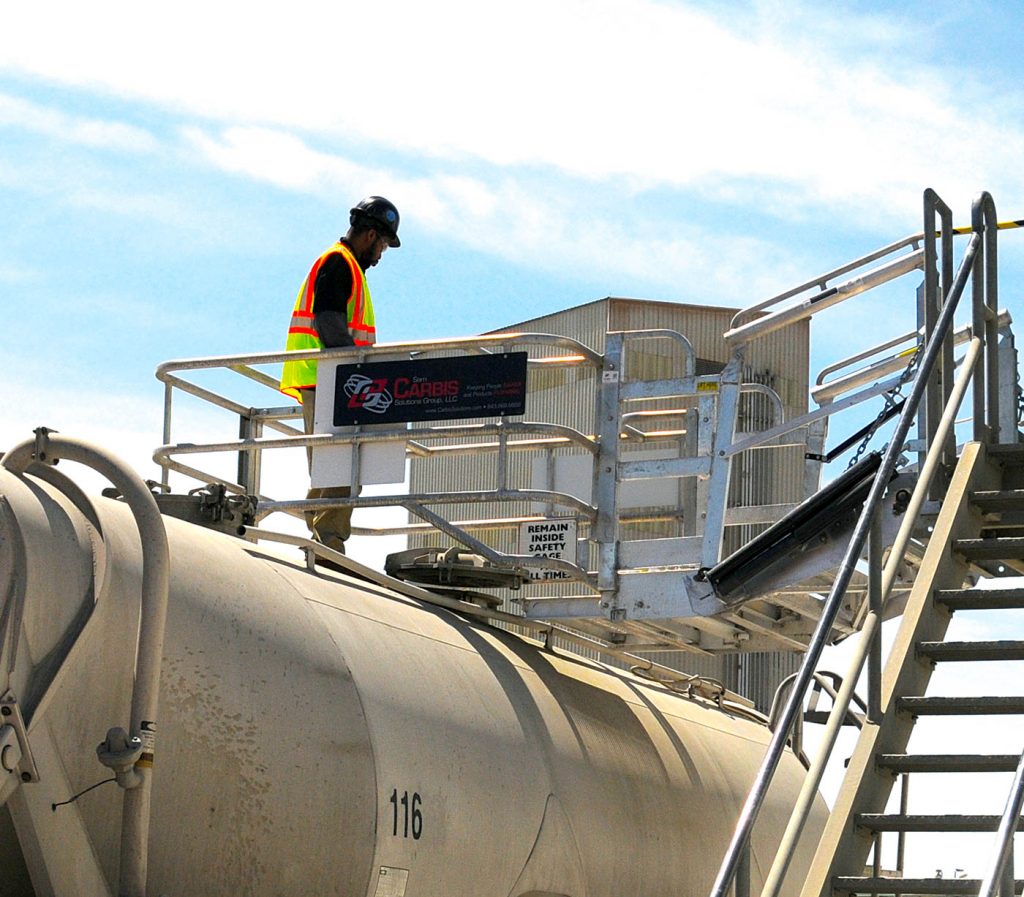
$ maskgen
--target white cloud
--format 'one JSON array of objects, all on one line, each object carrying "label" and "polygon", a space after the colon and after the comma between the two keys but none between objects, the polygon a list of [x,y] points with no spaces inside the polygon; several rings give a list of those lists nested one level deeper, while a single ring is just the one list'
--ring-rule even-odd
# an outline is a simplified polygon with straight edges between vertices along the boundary
[{"label": "white cloud", "polygon": [[0,284],[5,285],[22,285],[42,280],[43,276],[41,271],[24,266],[5,264],[0,263]]},{"label": "white cloud", "polygon": [[[638,278],[683,291],[690,300],[728,297],[729,301],[749,302],[777,288],[783,276],[795,280],[799,275],[792,263],[781,262],[766,270],[765,258],[779,255],[765,239],[702,232],[699,228],[661,220],[613,223],[600,215],[586,216],[563,194],[546,194],[543,189],[503,173],[491,179],[447,174],[405,177],[360,164],[340,156],[317,151],[292,134],[261,128],[227,128],[219,136],[194,127],[187,130],[184,138],[213,164],[226,171],[315,195],[327,191],[342,195],[353,194],[370,184],[387,195],[400,196],[403,214],[418,225],[443,232],[466,246],[511,260],[530,259],[532,264],[557,272],[570,268],[611,275],[624,285]],[[701,296],[693,296],[691,285],[700,283]]]},{"label": "white cloud", "polygon": [[[399,0],[383,8],[299,1],[278,12],[240,15],[234,4],[179,3],[173,14],[125,3],[67,5],[60,30],[42,27],[53,9],[26,4],[9,11],[0,53],[9,69],[148,101],[224,123],[300,132],[361,147],[369,158],[380,148],[459,163],[467,158],[499,166],[538,166],[596,180],[625,176],[641,186],[687,188],[712,196],[729,195],[730,185],[772,183],[778,211],[830,205],[840,212],[889,216],[894,205],[905,209],[929,182],[960,201],[981,186],[1018,191],[1024,186],[1016,164],[1024,138],[1015,118],[999,116],[999,92],[989,89],[987,105],[955,75],[914,60],[913,32],[902,21],[764,4],[735,22],[683,5],[640,0],[543,2],[531,0],[506,8],[454,0],[428,4]],[[306,170],[317,164],[295,147],[277,146],[275,154]],[[278,166],[262,173],[289,187],[299,175]]]},{"label": "white cloud", "polygon": [[92,147],[135,152],[150,152],[157,148],[157,142],[153,135],[143,129],[125,123],[73,115],[26,101],[0,92],[0,127],[12,127],[39,134],[58,140]]},{"label": "white cloud", "polygon": [[186,127],[182,133],[187,144],[207,157],[212,163],[228,172],[240,174],[284,188],[314,193],[326,183],[339,183],[346,186],[365,181],[370,174],[368,169],[337,156],[313,150],[300,138],[285,131],[251,127],[232,127],[225,129],[218,139],[197,127]]}]

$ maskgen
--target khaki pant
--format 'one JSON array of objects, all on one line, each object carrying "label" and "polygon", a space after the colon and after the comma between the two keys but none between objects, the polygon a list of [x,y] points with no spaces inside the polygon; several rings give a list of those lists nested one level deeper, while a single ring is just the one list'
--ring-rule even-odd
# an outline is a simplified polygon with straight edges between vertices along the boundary
[{"label": "khaki pant", "polygon": [[[345,507],[305,512],[305,520],[315,540],[334,550],[345,553],[345,542],[351,534],[352,507]],[[302,403],[304,430],[307,435],[313,433],[315,398],[315,389],[304,389]],[[351,487],[341,486],[324,488],[310,488],[307,494],[307,499],[328,498],[349,498],[352,494]],[[307,448],[307,460],[311,472],[312,458],[312,450]]]}]

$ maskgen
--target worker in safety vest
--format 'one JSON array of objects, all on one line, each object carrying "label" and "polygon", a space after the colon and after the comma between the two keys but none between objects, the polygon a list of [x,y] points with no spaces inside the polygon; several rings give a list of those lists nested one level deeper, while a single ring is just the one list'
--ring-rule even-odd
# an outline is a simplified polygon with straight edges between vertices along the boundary
[{"label": "worker in safety vest", "polygon": [[[381,196],[369,196],[350,210],[350,227],[345,235],[332,245],[315,261],[301,287],[292,313],[286,344],[286,351],[372,345],[376,342],[374,310],[364,271],[377,264],[388,247],[400,247],[398,235],[399,212],[391,202]],[[313,433],[317,361],[285,362],[280,387],[281,391],[297,400],[302,406],[305,433]],[[351,507],[305,513],[306,521],[315,539],[333,549],[344,552],[344,543],[351,531]],[[307,498],[348,498],[351,494],[350,487],[310,488]],[[312,452],[307,451],[310,466]]]}]

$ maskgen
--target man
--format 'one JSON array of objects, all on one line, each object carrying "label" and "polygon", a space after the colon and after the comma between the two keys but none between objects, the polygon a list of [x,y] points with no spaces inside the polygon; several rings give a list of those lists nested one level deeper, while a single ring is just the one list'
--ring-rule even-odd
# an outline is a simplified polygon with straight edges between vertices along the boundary
[{"label": "man", "polygon": [[[300,289],[293,311],[286,343],[286,351],[372,345],[376,342],[374,310],[364,271],[376,265],[387,248],[401,246],[398,236],[399,212],[391,202],[381,196],[369,196],[350,210],[350,227],[346,234],[324,252],[314,263]],[[280,387],[281,391],[297,400],[302,406],[305,433],[313,433],[317,361],[312,361],[285,362]],[[306,513],[306,521],[315,539],[328,547],[344,553],[344,544],[351,531],[351,508],[336,508]],[[310,488],[307,498],[348,498],[351,494],[351,487]],[[311,468],[312,452],[306,453]]]}]

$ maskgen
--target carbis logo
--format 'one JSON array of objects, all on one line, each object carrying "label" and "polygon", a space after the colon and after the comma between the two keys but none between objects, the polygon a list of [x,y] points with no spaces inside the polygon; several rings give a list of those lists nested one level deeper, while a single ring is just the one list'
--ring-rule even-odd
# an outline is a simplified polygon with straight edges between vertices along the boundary
[{"label": "carbis logo", "polygon": [[387,379],[373,379],[361,374],[351,374],[342,387],[349,398],[348,407],[352,409],[364,408],[368,411],[379,414],[386,412],[393,402],[392,394],[387,389]]}]

